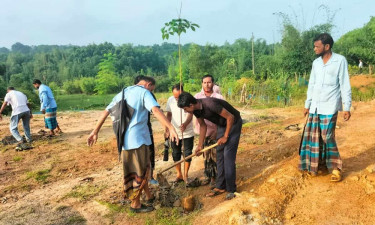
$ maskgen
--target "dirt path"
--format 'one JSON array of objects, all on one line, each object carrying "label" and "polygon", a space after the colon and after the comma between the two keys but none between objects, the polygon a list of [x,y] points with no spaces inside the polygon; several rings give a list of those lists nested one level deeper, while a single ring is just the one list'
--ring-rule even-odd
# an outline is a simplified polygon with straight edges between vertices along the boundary
[{"label": "dirt path", "polygon": [[[339,183],[329,183],[329,176],[310,178],[304,176],[297,170],[298,158],[297,152],[301,131],[283,130],[287,125],[298,124],[300,128],[304,122],[299,108],[292,108],[257,110],[241,110],[245,122],[237,157],[237,182],[239,195],[231,201],[224,201],[224,196],[209,198],[203,196],[209,191],[208,187],[200,187],[186,190],[189,194],[193,194],[202,206],[201,210],[188,215],[182,214],[174,209],[159,209],[152,213],[144,215],[135,215],[129,212],[128,206],[121,205],[121,192],[122,170],[118,162],[110,120],[103,127],[97,145],[92,148],[85,147],[85,140],[101,113],[96,111],[65,113],[59,114],[58,121],[64,133],[52,139],[42,138],[34,142],[35,149],[25,152],[15,152],[12,145],[0,146],[0,224],[178,224],[182,223],[205,224],[375,224],[375,172],[371,172],[375,156],[375,121],[374,102],[355,103],[352,118],[349,122],[343,122],[341,116],[338,121],[337,140],[341,155],[344,161],[344,180]],[[157,150],[157,168],[161,169],[170,163],[161,161],[163,144],[161,127],[154,125]],[[193,160],[190,177],[202,177],[203,158],[197,158]],[[31,124],[34,135],[43,125],[42,117],[37,115]],[[0,138],[9,135],[8,120],[0,122]],[[166,173],[168,179],[173,180],[175,172],[171,171]]]}]

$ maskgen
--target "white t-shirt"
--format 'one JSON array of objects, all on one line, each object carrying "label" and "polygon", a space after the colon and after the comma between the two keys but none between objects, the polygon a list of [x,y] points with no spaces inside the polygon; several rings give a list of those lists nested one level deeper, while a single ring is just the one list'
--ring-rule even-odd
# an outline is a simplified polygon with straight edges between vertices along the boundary
[{"label": "white t-shirt", "polygon": [[[168,100],[166,106],[166,111],[172,113],[172,117],[171,122],[174,127],[176,130],[180,140],[182,136],[182,134],[180,128],[180,126],[183,122],[185,122],[187,117],[189,113],[185,113],[183,109],[179,108],[177,104],[177,100],[172,95]],[[184,139],[185,138],[189,138],[194,136],[194,134],[193,125],[192,120],[187,126],[183,134]],[[182,111],[182,123],[181,122],[181,109]]]},{"label": "white t-shirt", "polygon": [[28,101],[27,96],[21,92],[14,90],[12,90],[5,95],[4,100],[9,106],[10,104],[12,108],[12,112],[11,116],[17,115],[19,114],[30,110],[27,105]]}]

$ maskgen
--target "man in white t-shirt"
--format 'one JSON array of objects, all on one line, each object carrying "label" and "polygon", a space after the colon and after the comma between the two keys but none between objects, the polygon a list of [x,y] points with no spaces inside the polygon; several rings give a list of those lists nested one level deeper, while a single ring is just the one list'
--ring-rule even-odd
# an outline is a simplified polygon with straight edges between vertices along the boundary
[{"label": "man in white t-shirt", "polygon": [[[10,130],[13,136],[17,141],[19,145],[18,147],[22,144],[23,140],[21,136],[18,131],[18,122],[22,119],[23,126],[27,142],[30,143],[32,139],[31,140],[30,125],[30,119],[32,118],[32,114],[29,105],[28,100],[26,95],[19,91],[17,91],[12,87],[8,87],[7,92],[4,98],[4,101],[0,110],[0,120],[2,120],[1,114],[7,105],[11,105],[12,109],[10,124]],[[19,148],[18,148],[16,149],[23,150]]]},{"label": "man in white t-shirt", "polygon": [[[192,154],[194,143],[194,133],[192,121],[193,114],[186,113],[181,109],[177,106],[178,97],[183,90],[183,87],[180,88],[180,84],[177,84],[172,87],[172,91],[173,95],[168,99],[166,107],[167,115],[167,119],[170,121],[177,132],[180,141],[178,145],[176,145],[176,142],[171,142],[172,155],[174,162],[181,160],[182,150],[182,140],[184,145],[184,153],[185,157],[186,157]],[[187,181],[188,177],[188,173],[191,161],[191,159],[187,159],[185,163],[185,167],[184,176],[182,175],[181,168],[181,164],[178,164],[176,167],[177,174],[175,182]],[[169,132],[166,128],[166,132],[165,136],[168,137]],[[182,113],[182,122],[181,119],[181,111]]]}]

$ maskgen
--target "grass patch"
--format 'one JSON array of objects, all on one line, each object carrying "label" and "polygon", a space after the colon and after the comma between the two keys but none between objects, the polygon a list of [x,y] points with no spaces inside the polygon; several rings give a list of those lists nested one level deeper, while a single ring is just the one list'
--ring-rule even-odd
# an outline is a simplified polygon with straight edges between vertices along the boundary
[{"label": "grass patch", "polygon": [[65,224],[78,224],[86,222],[86,219],[83,217],[79,215],[73,215],[75,216],[70,216],[68,217],[66,222],[68,222]]},{"label": "grass patch", "polygon": [[33,178],[38,182],[44,184],[48,182],[47,179],[50,175],[49,176],[50,169],[46,169],[44,170],[43,170],[27,172],[26,176],[26,180]]},{"label": "grass patch", "polygon": [[241,126],[244,128],[249,128],[253,127],[258,123],[254,122],[248,122],[244,124]]},{"label": "grass patch", "polygon": [[109,203],[110,202],[100,201],[101,200],[97,201],[100,204],[105,206],[112,212],[121,213],[125,212],[125,207],[121,205]]},{"label": "grass patch", "polygon": [[14,156],[13,159],[14,162],[18,162],[22,160],[23,158],[20,156]]},{"label": "grass patch", "polygon": [[73,190],[65,195],[64,198],[68,198],[69,197],[73,198],[77,198],[81,200],[82,201],[87,200],[95,196],[104,189],[106,188],[106,186],[92,185],[80,185],[75,187],[74,186]]},{"label": "grass patch", "polygon": [[104,109],[112,100],[115,95],[116,94],[100,95],[94,95],[76,94],[73,94],[69,95],[57,95],[56,98],[57,103],[59,110],[65,111],[69,110],[76,111],[94,109]]},{"label": "grass patch", "polygon": [[146,216],[148,217],[144,218],[144,223],[148,225],[166,225],[177,224],[181,224],[185,225],[192,224],[191,220],[197,215],[198,211],[195,211],[187,215],[182,214],[182,212],[180,212],[178,208],[161,208],[156,210],[154,215]]}]

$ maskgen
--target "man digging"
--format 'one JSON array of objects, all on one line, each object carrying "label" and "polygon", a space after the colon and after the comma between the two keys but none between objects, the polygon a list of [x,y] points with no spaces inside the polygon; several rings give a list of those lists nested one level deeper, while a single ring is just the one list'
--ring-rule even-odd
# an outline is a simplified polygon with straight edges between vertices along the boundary
[{"label": "man digging", "polygon": [[[124,98],[129,106],[134,110],[127,127],[124,137],[124,143],[122,147],[121,156],[123,165],[124,189],[125,197],[131,200],[130,210],[135,213],[148,212],[153,211],[153,207],[141,204],[140,199],[143,190],[146,195],[148,203],[151,203],[155,197],[151,193],[148,186],[148,181],[150,173],[150,152],[149,148],[152,143],[151,141],[150,132],[148,125],[148,112],[152,111],[156,118],[165,126],[169,128],[171,141],[176,140],[178,144],[178,136],[173,126],[167,119],[159,108],[159,105],[152,96],[151,92],[155,87],[155,81],[152,77],[142,76],[137,85],[131,86],[125,89],[124,94]],[[94,129],[89,136],[86,143],[91,147],[97,140],[99,131],[109,114],[109,110],[117,103],[121,101],[122,95],[122,91],[114,97],[112,101],[103,112]]]},{"label": "man digging", "polygon": [[206,119],[216,124],[218,128],[217,133],[217,142],[219,146],[217,148],[217,173],[216,186],[212,191],[205,196],[209,197],[213,197],[217,195],[222,194],[227,191],[226,199],[229,200],[235,197],[234,193],[236,190],[236,163],[235,165],[237,151],[242,127],[242,119],[239,112],[227,102],[220,99],[212,98],[196,99],[189,93],[184,92],[179,96],[178,105],[179,107],[184,109],[186,112],[193,113],[200,125],[200,133],[198,145],[196,149],[196,153],[203,149],[203,145],[206,135],[207,127],[203,119]]},{"label": "man digging", "polygon": [[[205,166],[204,174],[206,178],[202,184],[205,185],[210,184],[210,187],[213,188],[215,187],[215,180],[217,175],[216,154],[216,148],[204,153],[204,168]],[[219,87],[214,84],[214,78],[212,75],[208,74],[202,77],[202,90],[194,96],[196,99],[211,98],[225,99],[220,93]],[[207,127],[206,137],[204,143],[204,147],[209,146],[216,143],[217,127],[215,124],[205,119],[204,121]],[[195,124],[194,130],[196,134],[199,134],[200,130],[199,122],[195,119]]]},{"label": "man digging", "polygon": [[314,40],[314,50],[318,58],[314,60],[310,76],[307,93],[307,98],[305,103],[304,116],[308,115],[307,121],[301,145],[300,156],[299,169],[306,172],[310,176],[327,173],[328,169],[332,169],[331,182],[337,182],[341,180],[342,163],[335,139],[335,133],[338,111],[342,111],[342,105],[344,105],[343,117],[345,121],[349,120],[351,116],[350,110],[351,106],[351,89],[348,71],[348,65],[346,59],[341,55],[331,52],[334,42],[331,36],[327,32],[317,36]]}]

